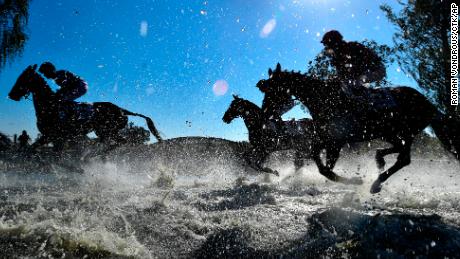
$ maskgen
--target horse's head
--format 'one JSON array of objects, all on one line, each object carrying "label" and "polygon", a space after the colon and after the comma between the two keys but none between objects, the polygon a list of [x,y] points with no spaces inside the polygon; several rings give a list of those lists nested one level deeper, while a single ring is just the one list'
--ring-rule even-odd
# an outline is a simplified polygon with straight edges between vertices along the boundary
[{"label": "horse's head", "polygon": [[260,80],[255,87],[258,87],[260,91],[264,93],[264,100],[262,108],[265,109],[274,109],[278,106],[292,102],[292,95],[294,95],[295,90],[298,86],[300,78],[304,77],[304,75],[297,72],[282,71],[280,63],[278,63],[275,70],[269,69],[268,72],[269,78]]},{"label": "horse's head", "polygon": [[236,95],[233,95],[233,99],[234,98],[229,107],[225,113],[222,119],[225,123],[229,124],[234,119],[242,115],[245,110],[244,107],[245,107],[244,102],[245,100],[241,98]]},{"label": "horse's head", "polygon": [[40,77],[40,75],[36,73],[36,71],[37,65],[30,65],[21,73],[8,95],[10,99],[15,100],[13,101],[18,101],[23,97],[27,95],[31,92],[31,86],[35,83],[37,82],[35,78],[36,77]]}]

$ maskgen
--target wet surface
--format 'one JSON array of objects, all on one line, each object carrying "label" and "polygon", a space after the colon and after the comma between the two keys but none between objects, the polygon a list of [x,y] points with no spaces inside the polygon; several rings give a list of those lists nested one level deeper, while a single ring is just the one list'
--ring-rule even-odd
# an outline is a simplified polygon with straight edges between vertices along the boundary
[{"label": "wet surface", "polygon": [[[340,176],[362,176],[365,184],[361,186],[347,186],[325,180],[311,163],[295,173],[291,154],[285,152],[272,155],[267,165],[280,171],[280,177],[260,175],[245,166],[240,154],[244,146],[226,140],[198,138],[184,138],[146,147],[118,149],[103,162],[96,158],[83,165],[84,174],[79,174],[55,165],[47,170],[34,170],[33,162],[20,166],[19,162],[3,160],[0,174],[0,248],[3,252],[1,258],[62,258],[103,257],[107,258],[232,257],[250,258],[256,256],[293,258],[350,256],[391,258],[406,257],[457,257],[456,251],[460,251],[460,232],[459,225],[460,165],[447,156],[438,156],[433,159],[420,155],[414,156],[412,164],[388,180],[380,194],[371,196],[369,189],[378,172],[372,158],[374,153],[349,154],[339,160],[336,171]],[[388,163],[395,162],[390,156]]]}]

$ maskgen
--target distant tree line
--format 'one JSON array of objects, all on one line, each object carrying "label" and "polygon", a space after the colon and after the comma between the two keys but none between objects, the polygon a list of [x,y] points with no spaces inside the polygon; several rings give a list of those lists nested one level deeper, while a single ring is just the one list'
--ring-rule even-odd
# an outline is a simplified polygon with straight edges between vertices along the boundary
[{"label": "distant tree line", "polygon": [[460,118],[460,111],[458,107],[450,105],[450,49],[451,45],[450,38],[451,33],[450,22],[450,5],[453,1],[443,0],[410,0],[406,2],[398,1],[402,8],[398,14],[388,5],[382,5],[381,8],[385,13],[390,22],[397,26],[398,30],[393,37],[394,45],[394,53],[399,64],[404,71],[414,78],[420,88],[427,90],[436,105],[449,115]]},{"label": "distant tree line", "polygon": [[5,66],[7,62],[13,60],[16,56],[21,54],[24,48],[26,40],[28,39],[27,33],[24,31],[28,22],[30,0],[0,0],[0,70]]}]

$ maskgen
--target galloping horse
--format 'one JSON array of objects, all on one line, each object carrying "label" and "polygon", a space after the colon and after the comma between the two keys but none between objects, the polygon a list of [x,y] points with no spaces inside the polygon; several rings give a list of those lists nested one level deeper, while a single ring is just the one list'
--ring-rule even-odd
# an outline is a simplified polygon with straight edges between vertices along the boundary
[{"label": "galloping horse", "polygon": [[137,116],[144,118],[152,134],[156,137],[158,141],[162,140],[159,133],[155,127],[153,122],[149,117],[128,111],[108,102],[96,102],[92,104],[87,103],[69,102],[65,102],[57,100],[54,93],[43,78],[36,71],[37,65],[29,66],[21,73],[9,94],[9,98],[19,102],[21,98],[32,94],[37,120],[37,126],[41,136],[33,146],[33,148],[52,142],[56,151],[62,149],[64,143],[94,131],[103,143],[112,144],[117,144],[121,139],[119,131],[128,125],[128,115]]},{"label": "galloping horse", "polygon": [[[376,95],[385,96],[391,95],[395,103],[393,107],[381,107],[370,104],[370,111],[360,112],[341,89],[339,82],[327,82],[295,72],[282,71],[279,62],[274,72],[269,68],[269,79],[260,81],[268,90],[267,95],[284,97],[293,95],[308,108],[315,124],[311,155],[317,165],[319,172],[330,180],[350,184],[361,184],[362,180],[356,177],[346,178],[336,175],[333,170],[341,149],[345,143],[358,142],[380,138],[394,146],[389,148],[377,150],[375,158],[379,169],[383,171],[385,164],[384,156],[394,153],[399,153],[395,164],[381,173],[370,189],[372,194],[381,191],[381,184],[397,171],[410,164],[410,151],[414,137],[429,125],[433,127],[435,133],[448,151],[452,152],[459,160],[460,144],[460,122],[448,117],[443,114],[424,96],[414,89],[409,87],[398,87],[372,90]],[[326,149],[326,164],[324,165],[320,158],[320,152]],[[383,103],[385,102],[376,98],[376,102]]]},{"label": "galloping horse", "polygon": [[253,148],[252,151],[245,154],[245,158],[249,164],[257,170],[278,175],[278,172],[266,167],[261,167],[269,153],[276,151],[292,149],[296,150],[295,164],[303,163],[303,159],[308,158],[309,140],[309,136],[311,125],[311,120],[306,119],[293,122],[289,121],[284,122],[284,132],[277,131],[274,123],[266,120],[266,116],[263,116],[261,108],[249,101],[233,95],[234,99],[225,113],[222,119],[227,124],[231,123],[233,119],[240,117],[243,119],[249,134],[249,141]]}]

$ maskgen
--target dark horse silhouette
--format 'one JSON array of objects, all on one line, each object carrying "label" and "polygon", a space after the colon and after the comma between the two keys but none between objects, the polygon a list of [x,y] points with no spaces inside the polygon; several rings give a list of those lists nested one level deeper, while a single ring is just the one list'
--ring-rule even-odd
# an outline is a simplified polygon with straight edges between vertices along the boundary
[{"label": "dark horse silhouette", "polygon": [[230,123],[236,118],[241,116],[248,130],[249,137],[249,141],[252,147],[250,151],[245,154],[245,158],[250,166],[258,170],[278,175],[278,172],[266,167],[262,167],[264,161],[270,153],[275,151],[292,149],[296,150],[295,164],[299,164],[303,163],[303,159],[308,158],[309,142],[309,134],[311,126],[311,120],[306,119],[293,122],[289,121],[284,122],[284,128],[283,132],[279,132],[273,122],[266,120],[261,108],[249,101],[233,95],[234,99],[222,118],[225,123]]},{"label": "dark horse silhouette", "polygon": [[62,149],[64,143],[74,140],[77,137],[82,136],[94,131],[101,141],[112,147],[116,146],[121,140],[119,133],[120,130],[127,126],[128,120],[127,116],[130,115],[142,117],[146,120],[148,127],[157,140],[162,141],[159,133],[155,127],[153,122],[149,117],[128,111],[108,102],[83,103],[73,102],[62,102],[57,100],[54,93],[43,78],[36,71],[36,65],[26,68],[18,78],[8,96],[13,100],[18,101],[22,98],[32,94],[37,120],[37,127],[42,136],[34,143],[33,148],[52,142],[56,151]]},{"label": "dark horse silhouette", "polygon": [[[373,95],[387,97],[389,93],[393,98],[396,105],[390,106],[375,105],[370,104],[370,111],[359,111],[361,107],[354,107],[342,90],[338,82],[327,82],[295,72],[282,71],[279,63],[274,71],[269,69],[269,80],[260,80],[259,84],[268,84],[266,95],[270,94],[271,98],[293,96],[303,103],[309,110],[314,122],[315,128],[312,140],[311,156],[317,165],[319,172],[330,180],[350,184],[361,184],[362,180],[356,177],[346,178],[336,175],[333,170],[341,149],[345,143],[358,142],[379,138],[393,145],[389,148],[377,150],[375,158],[379,169],[383,170],[385,163],[384,156],[394,153],[399,153],[395,164],[381,173],[370,189],[372,194],[381,191],[381,184],[397,171],[410,164],[410,150],[414,137],[430,124],[443,145],[459,159],[460,145],[460,123],[444,115],[424,96],[414,89],[409,87],[397,87],[372,90]],[[326,165],[320,158],[321,150],[326,150]],[[386,102],[376,97],[375,102],[380,104]]]}]

